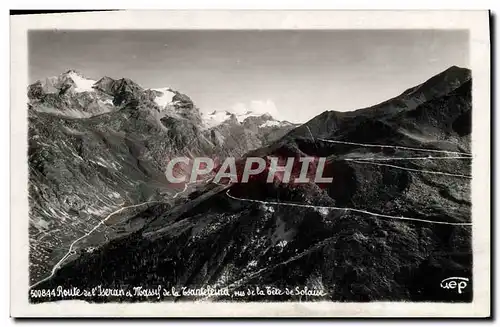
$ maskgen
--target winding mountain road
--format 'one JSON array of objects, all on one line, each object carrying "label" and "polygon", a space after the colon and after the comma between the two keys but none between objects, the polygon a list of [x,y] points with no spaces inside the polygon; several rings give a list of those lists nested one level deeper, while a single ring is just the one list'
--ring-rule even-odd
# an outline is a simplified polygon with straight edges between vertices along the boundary
[{"label": "winding mountain road", "polygon": [[49,279],[53,277],[56,271],[59,269],[69,256],[73,254],[74,250],[74,246],[79,242],[89,236],[109,219],[115,215],[127,209],[142,206],[146,204],[157,203],[162,203],[159,201],[148,201],[134,205],[123,207],[111,213],[102,220],[97,224],[88,232],[71,243],[69,248],[67,252],[62,259],[57,262],[52,269],[50,275],[37,282],[33,284],[29,287],[30,289]]},{"label": "winding mountain road", "polygon": [[[72,242],[68,250],[61,260],[56,263],[52,269],[50,275],[31,285],[29,288],[30,289],[53,277],[56,272],[62,265],[68,257],[74,254],[74,248],[76,244],[89,236],[102,225],[108,220],[115,215],[127,209],[132,208],[139,207],[147,204],[156,203],[163,203],[160,201],[147,201],[141,203],[120,208],[111,213],[102,220],[96,225],[88,232],[82,236]],[[189,185],[194,184],[201,181],[195,181],[193,182],[189,182],[185,184],[183,190],[176,192],[172,198],[173,200],[178,196],[186,191]]]}]

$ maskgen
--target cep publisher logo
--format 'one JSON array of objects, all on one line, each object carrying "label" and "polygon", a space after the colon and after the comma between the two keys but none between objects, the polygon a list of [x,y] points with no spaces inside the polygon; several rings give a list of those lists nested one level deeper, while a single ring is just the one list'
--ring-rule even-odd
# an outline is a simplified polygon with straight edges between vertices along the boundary
[{"label": "cep publisher logo", "polygon": [[441,288],[452,290],[458,290],[456,291],[461,295],[463,290],[467,287],[469,280],[468,278],[460,277],[449,277],[447,278],[442,280],[440,284]]}]

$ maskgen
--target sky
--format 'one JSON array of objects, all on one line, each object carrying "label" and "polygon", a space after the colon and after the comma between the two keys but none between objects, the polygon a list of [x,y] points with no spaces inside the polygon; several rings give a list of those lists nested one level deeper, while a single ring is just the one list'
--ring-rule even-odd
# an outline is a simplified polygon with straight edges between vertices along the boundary
[{"label": "sky", "polygon": [[469,68],[468,35],[467,31],[433,30],[311,30],[251,31],[169,30],[147,31],[119,30],[71,31],[52,30],[48,31],[30,31],[29,36],[29,80],[32,82],[73,69],[92,79],[98,79],[104,76],[115,78],[127,77],[146,88],[170,87],[188,95],[202,111],[227,110],[233,112],[252,110],[271,113],[276,118],[302,123],[327,110],[348,111],[371,106],[398,95],[405,90],[422,82],[453,65]]}]

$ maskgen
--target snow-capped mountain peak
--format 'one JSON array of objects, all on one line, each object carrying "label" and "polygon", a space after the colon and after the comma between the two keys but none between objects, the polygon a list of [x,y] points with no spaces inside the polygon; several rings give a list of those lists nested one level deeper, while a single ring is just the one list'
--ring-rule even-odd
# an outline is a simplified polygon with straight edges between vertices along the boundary
[{"label": "snow-capped mountain peak", "polygon": [[267,120],[267,121],[263,123],[258,127],[268,127],[281,126],[283,123],[279,121],[273,120]]},{"label": "snow-capped mountain peak", "polygon": [[269,113],[258,113],[251,111],[247,111],[243,114],[233,113],[229,111],[225,110],[220,111],[214,110],[213,112],[207,113],[203,113],[202,116],[206,128],[211,128],[215,127],[224,123],[228,123],[231,121],[236,124],[247,125],[253,125],[260,128],[273,127],[279,127],[281,126],[294,125],[287,121],[282,121],[274,119]]},{"label": "snow-capped mountain peak", "polygon": [[240,123],[243,123],[247,118],[252,117],[261,117],[264,119],[273,119],[269,113],[256,113],[251,111],[247,111],[243,114],[235,113],[230,112],[226,110],[219,111],[215,110],[208,114],[204,114],[204,119],[207,124],[211,127],[218,125],[233,117]]},{"label": "snow-capped mountain peak", "polygon": [[87,92],[91,92],[95,90],[91,87],[96,83],[96,80],[89,79],[85,77],[77,72],[73,70],[70,70],[64,74],[73,81],[75,85],[74,90],[77,93]]}]

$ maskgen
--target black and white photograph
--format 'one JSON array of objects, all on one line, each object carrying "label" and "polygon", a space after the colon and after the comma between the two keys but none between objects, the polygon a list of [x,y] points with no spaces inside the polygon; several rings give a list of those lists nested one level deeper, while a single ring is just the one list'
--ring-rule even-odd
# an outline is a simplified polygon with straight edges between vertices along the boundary
[{"label": "black and white photograph", "polygon": [[[16,240],[24,245],[24,291],[19,297],[31,308],[70,303],[89,306],[146,304],[172,307],[193,304],[240,305],[292,304],[313,306],[366,305],[381,303],[423,304],[441,316],[440,305],[477,308],[476,301],[482,301],[481,312],[489,312],[489,275],[489,193],[479,193],[489,168],[489,134],[489,53],[475,50],[473,28],[408,27],[396,28],[368,26],[364,28],[251,28],[133,28],[73,28],[26,28],[26,79],[17,85],[24,121],[18,121],[23,137],[16,137],[24,163],[15,167],[26,179],[12,181],[25,195],[24,216],[11,216],[12,225],[22,224],[26,237]],[[470,13],[471,21],[488,21],[488,13]],[[463,16],[450,14],[450,21],[463,22]],[[93,16],[99,26],[98,12]]]}]

